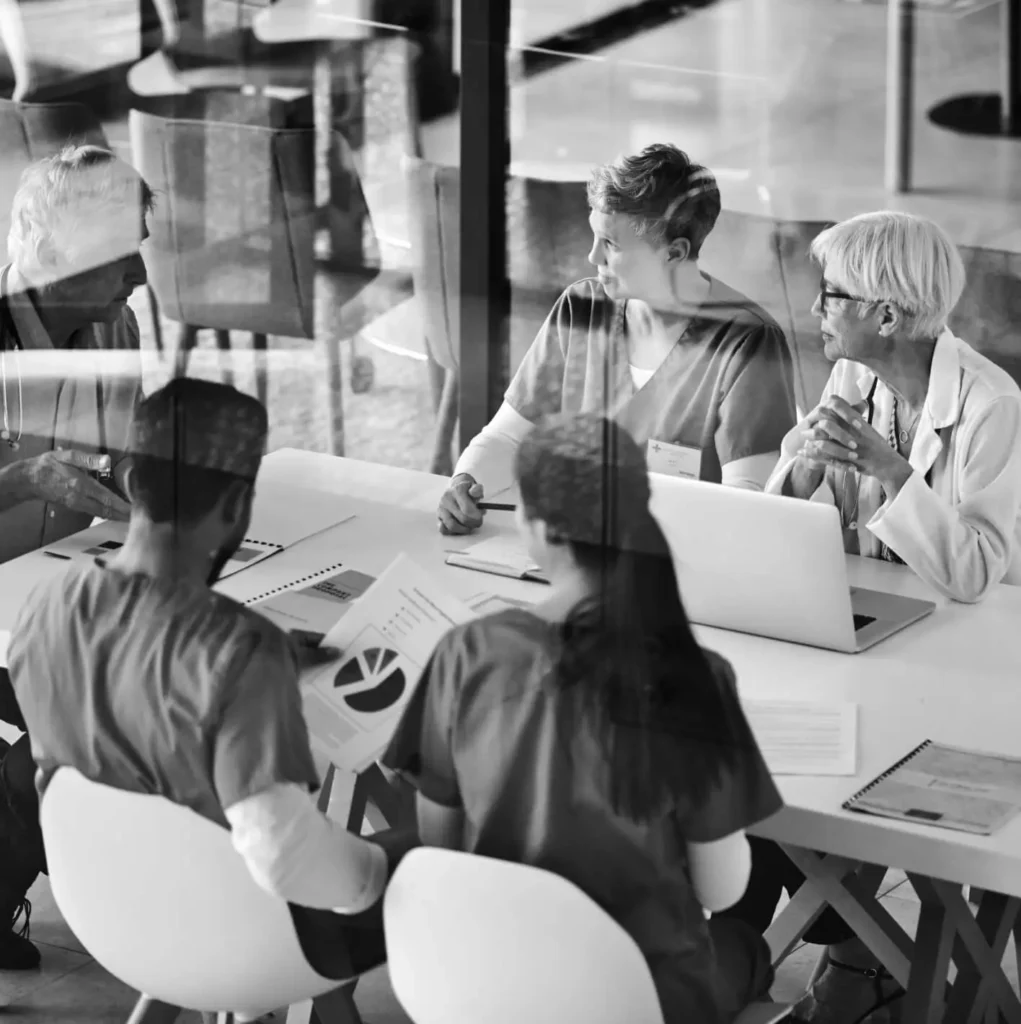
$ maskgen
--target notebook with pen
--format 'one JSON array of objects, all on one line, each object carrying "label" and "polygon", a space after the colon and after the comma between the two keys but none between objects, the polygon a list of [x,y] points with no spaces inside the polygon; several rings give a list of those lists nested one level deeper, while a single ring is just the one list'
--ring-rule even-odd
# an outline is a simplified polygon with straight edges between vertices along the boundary
[{"label": "notebook with pen", "polygon": [[486,573],[535,582],[544,583],[550,582],[540,568],[528,554],[520,540],[501,536],[486,539],[457,552],[449,552],[446,559],[447,564]]},{"label": "notebook with pen", "polygon": [[926,740],[845,803],[843,808],[919,824],[926,824],[981,835],[990,835],[1021,813],[1021,759],[967,750]]}]

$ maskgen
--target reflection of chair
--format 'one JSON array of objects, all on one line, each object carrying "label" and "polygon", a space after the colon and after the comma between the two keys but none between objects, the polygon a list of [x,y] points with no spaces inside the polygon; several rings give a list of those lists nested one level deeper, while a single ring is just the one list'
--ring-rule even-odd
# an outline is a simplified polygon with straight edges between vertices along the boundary
[{"label": "reflection of chair", "polygon": [[[413,262],[412,271],[433,372],[442,380],[442,394],[438,404],[436,439],[432,459],[432,472],[449,474],[458,402],[458,357],[460,349],[460,308],[459,169],[439,166],[420,159],[406,160],[411,202]],[[514,370],[563,288],[592,272],[586,258],[590,243],[587,201],[584,186],[577,182],[561,182],[514,176],[507,183],[508,265],[511,284],[511,318],[509,334],[509,369]]]},{"label": "reflection of chair", "polygon": [[136,165],[158,195],[148,255],[150,281],[165,315],[182,324],[175,371],[183,376],[200,328],[214,328],[221,351],[230,352],[230,330],[252,331],[258,396],[265,402],[267,334],[313,339],[315,209],[313,193],[313,138],[310,130],[268,128],[256,125],[161,117],[132,110],[129,123]]},{"label": "reflection of chair", "polygon": [[22,172],[33,162],[57,152],[68,142],[87,142],[105,147],[109,145],[99,121],[90,109],[77,103],[46,104],[23,103],[0,99],[0,243],[5,245],[10,223],[11,202],[18,187]]},{"label": "reflection of chair", "polygon": [[231,843],[229,831],[162,797],[132,793],[91,782],[72,769],[62,768],[54,775],[41,802],[40,815],[54,900],[71,929],[98,963],[144,996],[132,1017],[133,1024],[170,1024],[180,1008],[252,1019],[278,1007],[328,999],[332,1020],[359,1021],[350,990],[314,972],[304,958],[287,904],[258,887]]},{"label": "reflection of chair", "polygon": [[[409,851],[398,867],[383,899],[390,980],[398,1000],[416,1024],[518,1024],[521,1020],[541,1024],[581,1021],[591,1024],[662,1024],[663,1017],[649,968],[637,945],[619,925],[576,886],[552,872],[499,860],[432,848]],[[737,1024],[770,1024],[788,1014],[789,1007],[759,1003],[740,1016]]]}]

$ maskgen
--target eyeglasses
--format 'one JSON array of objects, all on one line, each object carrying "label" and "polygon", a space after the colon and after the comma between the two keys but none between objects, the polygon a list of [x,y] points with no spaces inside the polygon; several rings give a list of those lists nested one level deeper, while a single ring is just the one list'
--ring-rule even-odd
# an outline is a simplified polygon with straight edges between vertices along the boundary
[{"label": "eyeglasses", "polygon": [[820,311],[824,316],[826,312],[826,303],[829,298],[861,302],[868,301],[860,297],[855,296],[828,287],[824,277],[820,283],[819,297]]}]

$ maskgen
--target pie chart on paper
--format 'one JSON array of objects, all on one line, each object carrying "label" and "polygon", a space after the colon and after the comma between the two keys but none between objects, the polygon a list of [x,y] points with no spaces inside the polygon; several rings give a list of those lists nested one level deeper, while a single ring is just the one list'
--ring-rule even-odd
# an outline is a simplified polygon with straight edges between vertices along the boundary
[{"label": "pie chart on paper", "polygon": [[399,658],[398,652],[386,647],[371,647],[351,657],[341,664],[334,677],[334,690],[368,683],[372,685],[344,697],[345,702],[352,710],[362,713],[378,713],[392,706],[401,698],[406,686],[406,677],[404,671],[393,663]]}]

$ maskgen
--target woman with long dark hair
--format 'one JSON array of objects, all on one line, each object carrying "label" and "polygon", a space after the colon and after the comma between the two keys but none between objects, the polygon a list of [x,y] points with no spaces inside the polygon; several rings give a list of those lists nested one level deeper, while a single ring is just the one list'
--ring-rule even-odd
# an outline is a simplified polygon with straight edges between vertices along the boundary
[{"label": "woman with long dark hair", "polygon": [[522,443],[516,455],[520,533],[552,583],[545,601],[531,610],[508,609],[456,628],[438,645],[383,761],[416,786],[422,841],[537,866],[568,877],[630,932],[649,962],[668,1024],[729,1022],[746,1003],[765,994],[773,977],[764,940],[741,921],[706,920],[702,910],[719,911],[739,900],[747,883],[751,862],[743,829],[779,809],[779,798],[738,703],[732,670],[722,658],[700,648],[686,620],[666,540],[650,512],[647,467],[641,449],[621,427],[604,417],[588,415],[544,420]]}]

